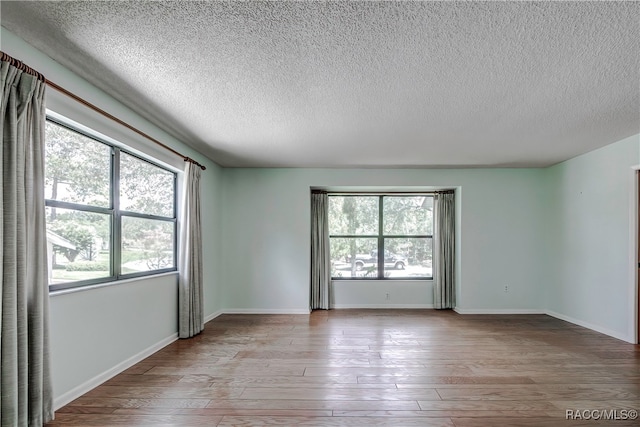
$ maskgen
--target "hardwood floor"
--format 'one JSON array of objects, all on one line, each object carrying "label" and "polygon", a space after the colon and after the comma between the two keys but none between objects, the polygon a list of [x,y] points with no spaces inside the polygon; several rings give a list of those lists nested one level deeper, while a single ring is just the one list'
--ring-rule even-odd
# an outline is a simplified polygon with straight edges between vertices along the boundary
[{"label": "hardwood floor", "polygon": [[[640,408],[640,347],[543,315],[461,315],[448,311],[422,310],[334,310],[314,312],[310,315],[223,315],[206,324],[205,332],[193,339],[177,341],[57,411],[55,421],[47,425],[126,426],[435,426],[463,427],[506,426],[640,426],[638,419],[598,420],[566,420],[566,411],[606,410],[608,415],[624,419]],[[579,412],[584,417],[601,413]]]}]

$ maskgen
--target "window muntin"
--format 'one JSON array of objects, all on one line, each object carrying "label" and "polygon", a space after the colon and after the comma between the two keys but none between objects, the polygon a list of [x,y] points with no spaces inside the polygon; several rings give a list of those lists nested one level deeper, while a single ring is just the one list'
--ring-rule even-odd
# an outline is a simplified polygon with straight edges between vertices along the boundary
[{"label": "window muntin", "polygon": [[333,279],[432,279],[433,227],[433,194],[335,195],[329,194],[329,222],[331,262],[331,275]]},{"label": "window muntin", "polygon": [[176,270],[176,174],[151,162],[139,158],[118,147],[48,117],[45,129],[45,196],[48,252],[50,267],[50,290],[57,290],[106,282],[124,278]]}]

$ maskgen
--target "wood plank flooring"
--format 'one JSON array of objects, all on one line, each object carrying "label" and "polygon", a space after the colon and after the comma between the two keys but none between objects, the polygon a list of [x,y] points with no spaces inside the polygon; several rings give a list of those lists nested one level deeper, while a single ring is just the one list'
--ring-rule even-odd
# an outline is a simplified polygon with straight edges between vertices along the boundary
[{"label": "wood plank flooring", "polygon": [[448,311],[422,310],[334,310],[314,312],[310,315],[223,315],[206,324],[205,331],[194,339],[177,341],[57,411],[55,421],[47,425],[116,426],[413,426],[474,427],[497,426],[640,426],[638,419],[596,420],[566,420],[566,411],[605,410],[616,418],[624,418],[640,409],[640,347],[543,315],[461,315]]}]

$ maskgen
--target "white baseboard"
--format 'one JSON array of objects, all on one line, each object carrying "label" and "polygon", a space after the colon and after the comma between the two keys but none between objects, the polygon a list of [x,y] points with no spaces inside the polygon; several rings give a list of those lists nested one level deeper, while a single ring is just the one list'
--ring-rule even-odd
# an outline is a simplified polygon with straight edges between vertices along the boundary
[{"label": "white baseboard", "polygon": [[596,325],[583,321],[549,310],[544,313],[558,319],[563,320],[576,325],[598,332],[629,343],[635,344],[635,340],[634,337],[630,336]]},{"label": "white baseboard", "polygon": [[624,334],[593,324],[570,317],[550,310],[530,309],[464,309],[456,307],[454,311],[462,315],[473,314],[543,314],[589,329],[630,343],[635,344],[635,337]]},{"label": "white baseboard", "polygon": [[223,310],[219,310],[209,315],[204,318],[204,323],[206,323],[210,321],[223,314],[224,314],[224,312]]},{"label": "white baseboard", "polygon": [[455,307],[453,310],[458,313],[463,315],[470,314],[546,314],[545,310],[535,309],[466,309]]},{"label": "white baseboard", "polygon": [[83,395],[103,383],[148,357],[168,345],[174,342],[178,339],[178,334],[176,333],[147,348],[91,379],[54,399],[54,410],[57,410]]},{"label": "white baseboard", "polygon": [[240,308],[235,309],[225,309],[219,314],[309,314],[311,310],[307,309],[278,309]]},{"label": "white baseboard", "polygon": [[434,309],[433,304],[334,304],[330,306],[333,309]]}]

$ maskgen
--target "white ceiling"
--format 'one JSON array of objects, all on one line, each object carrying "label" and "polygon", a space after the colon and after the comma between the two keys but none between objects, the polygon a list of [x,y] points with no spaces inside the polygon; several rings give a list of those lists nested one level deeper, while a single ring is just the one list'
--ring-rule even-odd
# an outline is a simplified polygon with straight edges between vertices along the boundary
[{"label": "white ceiling", "polygon": [[640,132],[640,2],[271,2],[127,1],[13,2],[1,1],[2,25],[179,139],[226,166],[360,167],[383,166],[547,166]]}]

